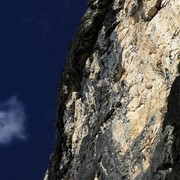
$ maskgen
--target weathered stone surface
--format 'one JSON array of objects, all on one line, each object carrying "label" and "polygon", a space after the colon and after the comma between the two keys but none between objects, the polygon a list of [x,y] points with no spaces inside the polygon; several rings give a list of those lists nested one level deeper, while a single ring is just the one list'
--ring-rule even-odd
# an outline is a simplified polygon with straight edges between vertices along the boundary
[{"label": "weathered stone surface", "polygon": [[88,8],[86,13],[82,19],[75,37],[72,42],[68,55],[67,60],[59,87],[57,106],[57,115],[56,119],[57,137],[55,149],[50,159],[49,171],[46,175],[46,179],[53,180],[124,180],[157,180],[161,179],[180,180],[180,64],[180,0],[174,0],[87,0]]}]

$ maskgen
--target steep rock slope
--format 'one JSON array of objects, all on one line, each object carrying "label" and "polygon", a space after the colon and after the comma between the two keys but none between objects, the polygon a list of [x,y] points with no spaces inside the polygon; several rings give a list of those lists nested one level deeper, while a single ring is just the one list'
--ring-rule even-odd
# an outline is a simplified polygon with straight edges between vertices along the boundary
[{"label": "steep rock slope", "polygon": [[133,180],[156,180],[163,179],[176,180],[180,179],[180,64],[180,0],[87,0],[88,7],[87,11],[81,20],[79,27],[70,47],[66,63],[60,83],[57,102],[57,114],[56,118],[57,136],[55,148],[50,158],[49,168],[45,178],[51,180]]}]

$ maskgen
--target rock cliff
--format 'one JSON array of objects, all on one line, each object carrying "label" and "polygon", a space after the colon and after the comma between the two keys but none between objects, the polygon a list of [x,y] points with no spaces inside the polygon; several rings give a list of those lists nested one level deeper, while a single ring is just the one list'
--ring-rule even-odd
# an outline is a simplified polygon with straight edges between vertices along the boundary
[{"label": "rock cliff", "polygon": [[85,14],[82,18],[76,34],[70,46],[66,62],[60,83],[57,101],[57,113],[55,122],[57,129],[56,146],[50,158],[49,168],[45,178],[49,180],[160,180],[180,180],[180,64],[180,0],[87,0],[88,8]]}]

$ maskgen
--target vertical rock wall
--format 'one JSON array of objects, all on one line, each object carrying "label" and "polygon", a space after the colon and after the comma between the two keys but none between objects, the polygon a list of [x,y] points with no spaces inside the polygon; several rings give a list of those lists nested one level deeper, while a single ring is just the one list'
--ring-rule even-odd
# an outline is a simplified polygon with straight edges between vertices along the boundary
[{"label": "vertical rock wall", "polygon": [[57,134],[56,145],[50,159],[49,169],[45,179],[52,180],[144,180],[157,180],[161,179],[180,180],[180,64],[180,0],[87,0],[88,7],[87,11],[81,20],[79,27],[70,47],[66,63],[59,87],[57,103],[57,113],[56,120]]}]

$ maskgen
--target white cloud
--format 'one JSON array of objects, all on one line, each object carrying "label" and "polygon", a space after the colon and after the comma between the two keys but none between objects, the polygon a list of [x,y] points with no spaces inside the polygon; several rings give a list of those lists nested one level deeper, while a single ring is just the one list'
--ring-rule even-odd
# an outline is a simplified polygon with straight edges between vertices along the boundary
[{"label": "white cloud", "polygon": [[0,103],[0,145],[3,145],[11,143],[14,139],[22,140],[26,140],[26,133],[25,129],[26,115],[24,109],[24,104],[19,101],[18,101],[17,97],[12,97],[6,101],[2,103]]}]

